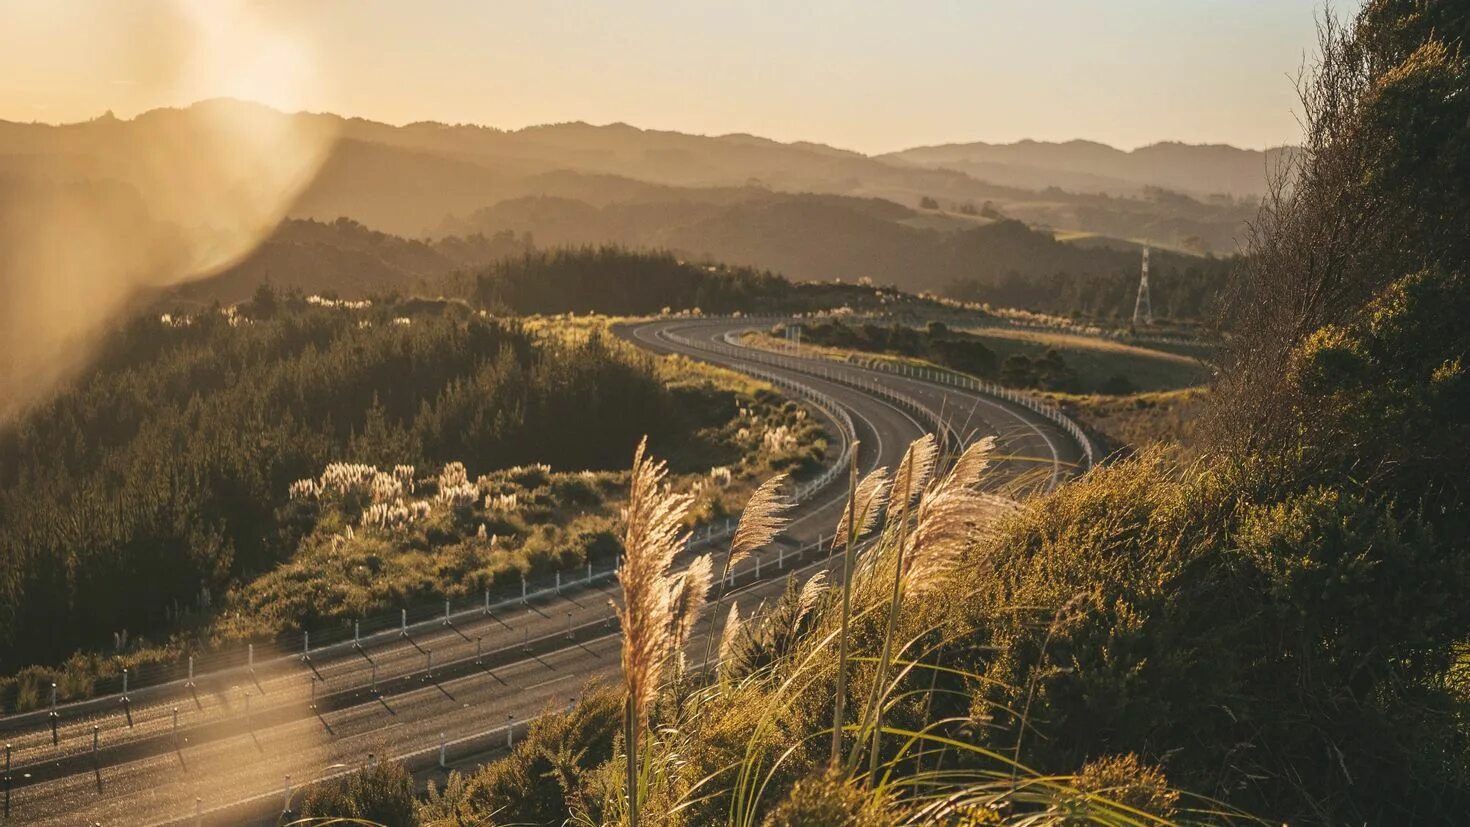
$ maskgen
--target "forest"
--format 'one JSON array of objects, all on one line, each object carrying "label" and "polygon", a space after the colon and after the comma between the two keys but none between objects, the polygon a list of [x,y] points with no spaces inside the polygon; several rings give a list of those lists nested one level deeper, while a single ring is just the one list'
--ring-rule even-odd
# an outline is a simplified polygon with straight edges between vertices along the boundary
[{"label": "forest", "polygon": [[462,463],[476,473],[539,463],[562,469],[615,469],[644,432],[691,468],[729,460],[730,447],[716,453],[701,430],[734,416],[735,403],[670,385],[651,359],[594,333],[574,340],[534,335],[514,320],[491,319],[454,303],[400,304],[307,298],[262,287],[248,303],[189,315],[138,316],[107,340],[93,366],[64,392],[0,430],[0,674],[33,663],[54,663],[76,650],[112,650],[120,640],[157,642],[178,626],[180,613],[222,603],[228,591],[288,560],[313,524],[288,497],[293,482],[318,476],[330,462],[416,466],[431,477],[445,464]]}]

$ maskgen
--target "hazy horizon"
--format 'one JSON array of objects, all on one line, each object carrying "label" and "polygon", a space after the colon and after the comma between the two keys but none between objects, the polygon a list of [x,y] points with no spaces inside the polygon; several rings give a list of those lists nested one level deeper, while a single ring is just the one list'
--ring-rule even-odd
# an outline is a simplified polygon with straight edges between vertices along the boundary
[{"label": "hazy horizon", "polygon": [[1006,141],[989,141],[982,139],[937,142],[930,144],[912,144],[871,152],[864,152],[840,144],[799,138],[788,140],[775,139],[763,134],[747,132],[712,132],[704,133],[655,127],[623,120],[593,121],[574,119],[533,123],[512,127],[491,123],[426,119],[409,121],[386,121],[349,112],[306,109],[282,109],[263,101],[225,96],[199,99],[176,105],[161,105],[130,114],[121,114],[108,108],[96,115],[78,120],[52,121],[37,119],[22,121],[0,117],[0,122],[33,125],[66,127],[91,123],[110,116],[121,121],[133,121],[152,112],[187,110],[197,106],[223,101],[259,105],[283,114],[336,117],[374,122],[397,128],[423,124],[435,124],[452,127],[482,128],[512,133],[562,125],[583,124],[595,128],[624,126],[647,132],[668,132],[708,138],[740,137],[744,136],[775,140],[787,144],[809,143],[855,152],[874,157],[919,148],[974,144],[988,144],[994,146],[1007,146],[1027,143],[1060,146],[1079,143],[1100,145],[1130,153],[1151,146],[1174,144],[1195,147],[1219,146],[1252,151],[1265,151],[1297,146],[1292,141],[1256,147],[1240,145],[1222,141],[1187,141],[1165,138],[1132,146],[1120,146],[1084,136],[1052,140],[1024,137]]},{"label": "hazy horizon", "polygon": [[146,0],[120,8],[85,0],[16,0],[0,47],[0,120],[60,124],[90,121],[110,111],[120,118],[220,97],[255,101],[285,111],[329,113],[398,125],[426,121],[514,130],[555,123],[629,124],[643,129],[705,135],[751,134],[784,142],[808,141],[873,154],[940,144],[1093,141],[1128,151],[1153,143],[1220,144],[1259,150],[1297,143],[1294,76],[1313,45],[1321,1],[1162,4],[1133,0],[1102,10],[1071,2],[1061,9],[998,9],[935,1],[901,11],[869,3],[789,11],[776,28],[761,9],[725,6],[670,12],[645,4],[615,11],[548,4],[509,8],[433,0],[428,5],[454,7],[452,16],[376,3],[324,2],[305,7],[271,1],[215,3],[207,13],[171,0]]}]

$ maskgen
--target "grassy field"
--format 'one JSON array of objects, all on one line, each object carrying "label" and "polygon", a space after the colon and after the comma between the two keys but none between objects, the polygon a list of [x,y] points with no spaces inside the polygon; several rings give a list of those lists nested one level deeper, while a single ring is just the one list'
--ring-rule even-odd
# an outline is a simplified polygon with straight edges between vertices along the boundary
[{"label": "grassy field", "polygon": [[1121,450],[1139,450],[1158,443],[1190,444],[1198,419],[1207,404],[1208,390],[1202,387],[1192,387],[1177,390],[1141,393],[1121,396],[1054,394],[1046,394],[1085,428],[1106,456]]},{"label": "grassy field", "polygon": [[996,353],[998,361],[1017,354],[1036,359],[1051,348],[1060,351],[1067,364],[1077,372],[1085,390],[1098,390],[1112,376],[1122,376],[1139,392],[1172,390],[1201,384],[1208,380],[1208,369],[1199,357],[1126,343],[1115,340],[1060,332],[986,327],[962,331],[979,339]]}]

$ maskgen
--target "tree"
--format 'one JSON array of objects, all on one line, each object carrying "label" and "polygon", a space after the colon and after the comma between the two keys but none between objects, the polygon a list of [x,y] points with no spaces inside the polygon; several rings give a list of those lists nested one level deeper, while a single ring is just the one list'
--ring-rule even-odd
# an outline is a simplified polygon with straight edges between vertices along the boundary
[{"label": "tree", "polygon": [[1036,382],[1037,376],[1031,359],[1022,354],[1013,354],[1005,359],[1001,369],[1001,382],[1006,385],[1014,387],[1032,387]]}]

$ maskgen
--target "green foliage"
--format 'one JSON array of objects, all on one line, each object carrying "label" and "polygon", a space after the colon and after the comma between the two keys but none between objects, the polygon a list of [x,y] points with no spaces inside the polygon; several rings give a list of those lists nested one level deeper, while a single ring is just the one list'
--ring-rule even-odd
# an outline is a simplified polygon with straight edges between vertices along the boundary
[{"label": "green foliage", "polygon": [[[1017,518],[993,551],[994,578],[972,606],[972,623],[995,653],[985,666],[995,683],[977,697],[1017,712],[1012,727],[1029,720],[1045,736],[1026,740],[1022,760],[1043,767],[1071,768],[1106,747],[1167,761],[1171,778],[1187,788],[1285,819],[1315,819],[1327,812],[1453,812],[1470,801],[1466,764],[1431,729],[1462,702],[1442,683],[1469,621],[1470,568],[1463,553],[1436,540],[1421,518],[1371,504],[1354,487],[1289,493],[1261,484],[1280,469],[1179,472],[1152,455],[1091,473]],[[1000,729],[995,747],[1011,747],[1013,736]],[[1353,784],[1366,776],[1379,781],[1371,790]]]},{"label": "green foliage", "polygon": [[803,341],[816,345],[917,357],[931,358],[938,363],[962,372],[984,377],[992,377],[996,375],[997,361],[995,355],[985,344],[965,334],[953,333],[941,324],[931,324],[922,331],[905,325],[880,326],[868,323],[853,326],[840,321],[825,321],[802,326]]},{"label": "green foliage", "polygon": [[541,461],[572,468],[613,467],[644,431],[678,442],[678,428],[693,423],[680,415],[649,360],[596,336],[579,343],[537,342],[512,324],[446,312],[395,324],[393,307],[353,311],[316,306],[263,291],[258,304],[275,307],[271,321],[210,311],[181,326],[143,317],[122,328],[103,348],[96,368],[52,401],[0,431],[0,664],[9,670],[29,662],[53,662],[77,648],[98,649],[126,629],[133,645],[186,628],[206,617],[228,589],[290,558],[315,519],[286,502],[289,484],[341,459],[437,466],[455,459],[479,470]]},{"label": "green foliage", "polygon": [[1177,815],[1180,798],[1178,791],[1170,788],[1163,772],[1157,767],[1145,765],[1132,753],[1121,755],[1105,756],[1089,762],[1083,766],[1074,783],[1079,790],[1104,796],[1119,804],[1160,819],[1169,819]]},{"label": "green foliage", "polygon": [[496,823],[536,825],[563,825],[576,814],[588,815],[590,810],[600,811],[601,798],[595,792],[598,781],[591,771],[612,758],[620,725],[623,703],[621,690],[595,682],[584,687],[578,703],[570,712],[553,712],[536,719],[526,737],[516,744],[510,755],[467,776],[451,777],[443,793],[433,789],[419,816],[425,824],[477,824],[492,813]]},{"label": "green foliage", "polygon": [[416,813],[417,803],[413,778],[402,764],[392,761],[383,761],[342,777],[309,786],[302,791],[296,809],[302,818],[328,819],[332,818],[353,819],[384,827],[411,827],[419,823]]},{"label": "green foliage", "polygon": [[526,252],[522,257],[499,261],[477,277],[471,298],[482,307],[525,314],[570,312],[615,315],[648,315],[666,308],[685,310],[697,308],[713,313],[778,307],[793,291],[790,283],[775,274],[750,268],[703,267],[678,261],[669,253],[637,253],[613,246]]},{"label": "green foliage", "polygon": [[825,827],[829,825],[842,825],[846,827],[880,827],[896,823],[866,791],[835,773],[814,775],[797,781],[786,798],[774,807],[762,822],[765,827]]}]

